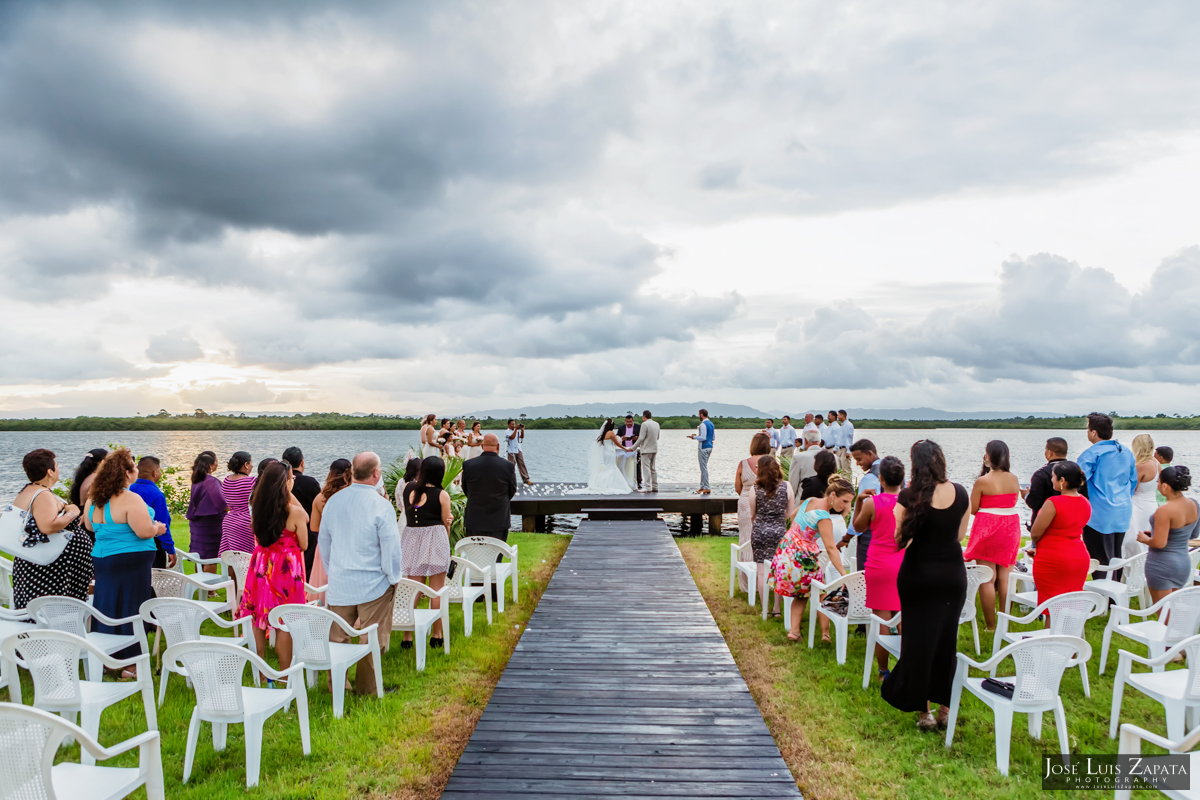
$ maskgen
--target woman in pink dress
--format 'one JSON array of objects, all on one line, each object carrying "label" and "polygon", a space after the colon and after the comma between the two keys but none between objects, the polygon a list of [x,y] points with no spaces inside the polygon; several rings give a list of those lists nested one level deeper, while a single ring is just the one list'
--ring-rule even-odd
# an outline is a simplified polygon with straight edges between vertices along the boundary
[{"label": "woman in pink dress", "polygon": [[[750,445],[750,457],[740,461],[736,469],[734,481],[735,491],[738,495],[738,523],[739,547],[751,541],[753,522],[753,515],[751,509],[751,498],[754,494],[757,476],[757,460],[770,452],[770,440],[768,435],[760,432],[753,436]],[[748,591],[748,582],[745,574],[738,573],[738,585],[741,591]]]},{"label": "woman in pink dress", "polygon": [[994,631],[996,623],[997,599],[1002,608],[1006,603],[1010,570],[1016,562],[1021,538],[1020,518],[1016,506],[1020,491],[1019,479],[1010,470],[1009,448],[1003,441],[995,440],[987,443],[981,475],[973,486],[970,501],[970,512],[975,515],[963,559],[991,567],[993,571],[993,580],[978,587],[987,631]]},{"label": "woman in pink dress", "polygon": [[[280,605],[305,603],[305,573],[304,552],[307,546],[308,530],[308,516],[291,494],[293,479],[291,467],[284,462],[274,461],[265,468],[253,501],[252,528],[256,544],[253,550],[240,605],[236,617],[251,616],[258,655],[265,658],[270,611]],[[292,644],[290,634],[277,629],[275,645],[281,671],[291,666]]]},{"label": "woman in pink dress", "polygon": [[[903,461],[896,457],[888,456],[881,460],[879,476],[882,492],[863,501],[853,521],[854,530],[870,530],[872,535],[865,559],[866,603],[873,613],[883,619],[890,619],[901,609],[897,585],[897,576],[906,552],[898,548],[895,537],[896,522],[894,512],[899,492],[903,485],[905,472]],[[880,680],[888,676],[888,652],[877,644],[875,652]]]}]

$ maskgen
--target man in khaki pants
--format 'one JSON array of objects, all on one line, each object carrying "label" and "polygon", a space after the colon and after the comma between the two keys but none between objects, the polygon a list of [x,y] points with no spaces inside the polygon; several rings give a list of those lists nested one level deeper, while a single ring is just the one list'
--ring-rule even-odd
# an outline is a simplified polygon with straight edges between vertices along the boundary
[{"label": "man in khaki pants", "polygon": [[641,491],[658,492],[658,486],[656,463],[656,459],[660,429],[659,424],[652,419],[650,410],[644,410],[643,415],[643,420],[635,446],[635,450],[639,455],[639,467],[641,471],[642,487]]},{"label": "man in khaki pants", "polygon": [[[323,534],[320,551],[327,578],[326,601],[332,611],[353,626],[357,622],[362,629],[376,623],[381,649],[388,647],[391,632],[394,586],[402,576],[400,538],[392,505],[375,489],[381,478],[381,461],[374,452],[357,454],[352,463],[352,483],[329,499],[322,514],[321,529]],[[357,663],[354,686],[357,695],[383,693],[377,682],[373,657],[369,655]],[[336,624],[330,631],[331,642],[344,643],[350,639]]]}]

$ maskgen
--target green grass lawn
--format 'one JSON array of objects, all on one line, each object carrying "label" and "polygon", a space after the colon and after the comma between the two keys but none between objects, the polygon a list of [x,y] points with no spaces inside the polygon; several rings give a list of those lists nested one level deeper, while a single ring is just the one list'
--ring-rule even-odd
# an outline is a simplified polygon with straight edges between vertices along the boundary
[{"label": "green grass lawn", "polygon": [[[429,652],[425,671],[416,673],[414,650],[401,650],[395,633],[392,648],[383,658],[384,684],[397,690],[381,699],[373,697],[358,699],[348,691],[344,718],[335,721],[324,679],[309,694],[312,754],[303,757],[295,709],[272,716],[265,725],[260,784],[252,793],[265,798],[438,798],[523,630],[571,537],[513,532],[508,543],[520,545],[520,603],[507,605],[488,627],[481,602],[476,609],[473,637],[463,637],[461,605],[451,605],[451,654],[446,657],[440,649]],[[177,674],[170,679],[165,704],[158,709],[167,797],[212,800],[242,796],[246,792],[244,739],[241,726],[230,726],[226,751],[214,753],[209,724],[202,727],[193,773],[187,786],[181,783],[188,724],[195,696]],[[131,697],[103,713],[100,731],[101,743],[113,744],[146,730],[140,700]],[[173,522],[174,541],[184,548],[190,539],[185,519]],[[105,763],[116,766],[135,766],[136,752]],[[78,761],[78,745],[62,750],[59,760]],[[25,701],[32,701],[32,683],[22,670]],[[204,633],[224,633],[214,626]],[[272,651],[267,660],[277,664]]]},{"label": "green grass lawn", "polygon": [[[760,608],[750,609],[744,593],[728,598],[729,537],[677,539],[681,551],[801,789],[807,798],[931,798],[935,797],[1032,798],[1042,796],[1039,771],[1043,752],[1057,752],[1057,734],[1051,714],[1045,715],[1041,742],[1028,737],[1025,714],[1014,717],[1009,778],[996,770],[992,712],[981,702],[964,691],[952,749],[944,749],[944,732],[924,734],[915,727],[915,715],[897,711],[881,699],[873,667],[869,690],[861,689],[866,636],[851,635],[846,664],[838,667],[832,645],[791,643],[779,619],[761,621]],[[1072,753],[1116,753],[1117,741],[1108,738],[1113,682],[1120,648],[1145,656],[1143,647],[1115,635],[1105,676],[1099,674],[1099,656],[1105,617],[1088,622],[1087,639],[1094,649],[1089,666],[1092,699],[1084,698],[1079,670],[1069,670],[1061,683]],[[1125,691],[1121,720],[1166,735],[1163,707],[1133,689]],[[979,620],[983,655],[976,658],[969,625],[960,627],[959,650],[983,662],[991,653],[991,638]],[[1010,659],[999,674],[1014,674]],[[802,629],[807,636],[807,611]]]}]

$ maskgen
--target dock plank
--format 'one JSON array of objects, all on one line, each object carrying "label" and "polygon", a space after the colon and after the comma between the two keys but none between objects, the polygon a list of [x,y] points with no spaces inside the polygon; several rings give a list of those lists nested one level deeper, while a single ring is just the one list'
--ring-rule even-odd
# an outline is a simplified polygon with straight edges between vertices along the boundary
[{"label": "dock plank", "polygon": [[801,797],[800,793],[666,527],[661,521],[587,521],[582,523],[527,626],[445,790],[444,798],[589,797]]}]

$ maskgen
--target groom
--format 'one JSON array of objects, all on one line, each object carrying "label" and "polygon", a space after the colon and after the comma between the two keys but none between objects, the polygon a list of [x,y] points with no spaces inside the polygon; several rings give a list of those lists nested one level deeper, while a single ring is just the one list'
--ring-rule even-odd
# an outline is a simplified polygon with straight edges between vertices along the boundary
[{"label": "groom", "polygon": [[632,414],[626,414],[624,425],[616,429],[616,434],[622,445],[631,449],[627,451],[617,450],[616,457],[618,466],[628,479],[629,470],[628,463],[631,459],[635,461],[633,469],[636,475],[635,482],[637,487],[640,488],[641,482],[641,476],[636,463],[637,454],[633,448],[639,436],[641,426],[634,423]]},{"label": "groom", "polygon": [[640,427],[640,432],[636,443],[635,449],[639,456],[639,484],[644,473],[646,481],[649,485],[649,489],[641,489],[641,491],[658,492],[658,481],[656,467],[656,460],[660,427],[658,423],[653,420],[649,410],[644,410],[643,415],[643,422]]}]

